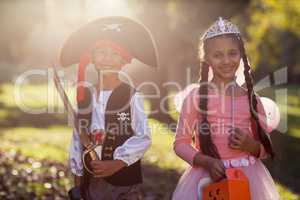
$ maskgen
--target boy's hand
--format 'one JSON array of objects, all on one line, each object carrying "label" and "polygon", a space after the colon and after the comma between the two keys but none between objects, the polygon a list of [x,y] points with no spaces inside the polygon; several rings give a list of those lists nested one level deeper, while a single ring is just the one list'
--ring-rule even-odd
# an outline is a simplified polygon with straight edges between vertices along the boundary
[{"label": "boy's hand", "polygon": [[257,156],[258,155],[260,150],[260,146],[259,142],[258,142],[247,134],[241,131],[240,129],[236,128],[231,131],[232,132],[229,137],[229,147],[233,149],[238,149],[244,151],[250,152],[252,154]]},{"label": "boy's hand", "polygon": [[120,160],[107,160],[103,161],[99,160],[94,160],[96,161],[91,161],[91,166],[93,170],[94,174],[95,172],[95,177],[105,177],[110,176],[114,174],[120,170],[127,165],[126,163]]}]

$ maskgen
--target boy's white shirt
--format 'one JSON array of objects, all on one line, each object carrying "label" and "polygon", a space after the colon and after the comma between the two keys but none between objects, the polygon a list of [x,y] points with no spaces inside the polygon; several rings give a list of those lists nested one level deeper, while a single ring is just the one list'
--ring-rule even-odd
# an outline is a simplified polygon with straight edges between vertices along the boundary
[{"label": "boy's white shirt", "polygon": [[[147,117],[144,111],[144,106],[143,97],[140,93],[136,92],[132,97],[130,102],[131,110],[131,123],[135,134],[131,137],[122,145],[116,148],[113,155],[114,160],[118,159],[124,161],[128,166],[134,163],[143,157],[144,154],[151,144],[151,135],[149,130]],[[91,131],[97,129],[104,129],[105,125],[105,110],[107,102],[112,92],[111,90],[105,90],[100,92],[99,97],[99,101],[97,101],[96,94],[93,95],[93,99],[92,103],[93,105],[91,127]],[[83,166],[81,157],[82,153],[82,146],[78,134],[73,134],[69,151],[69,165],[72,173],[78,176],[82,176],[83,172]]]}]

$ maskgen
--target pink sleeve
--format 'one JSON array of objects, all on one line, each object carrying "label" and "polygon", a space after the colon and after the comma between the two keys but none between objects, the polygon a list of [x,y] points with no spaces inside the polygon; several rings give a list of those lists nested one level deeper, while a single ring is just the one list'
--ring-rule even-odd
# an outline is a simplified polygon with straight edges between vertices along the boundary
[{"label": "pink sleeve", "polygon": [[199,151],[192,146],[192,141],[193,133],[197,123],[198,119],[197,109],[198,105],[197,96],[197,90],[196,88],[190,92],[185,99],[181,110],[179,119],[176,131],[176,133],[174,145],[174,150],[177,155],[191,165],[193,164],[193,161],[195,154]]}]

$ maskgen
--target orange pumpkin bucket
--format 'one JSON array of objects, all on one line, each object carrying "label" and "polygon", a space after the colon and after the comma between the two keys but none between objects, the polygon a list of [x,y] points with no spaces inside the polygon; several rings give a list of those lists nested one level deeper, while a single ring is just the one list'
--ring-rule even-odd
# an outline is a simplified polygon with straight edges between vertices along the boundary
[{"label": "orange pumpkin bucket", "polygon": [[226,169],[226,176],[227,178],[219,182],[210,184],[207,186],[203,188],[202,199],[205,200],[251,200],[248,180],[247,178],[241,169],[236,168]]}]

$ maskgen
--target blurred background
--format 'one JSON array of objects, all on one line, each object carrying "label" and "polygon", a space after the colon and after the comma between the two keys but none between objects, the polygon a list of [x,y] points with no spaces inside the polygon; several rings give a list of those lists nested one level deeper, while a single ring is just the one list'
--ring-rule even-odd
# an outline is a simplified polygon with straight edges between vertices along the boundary
[{"label": "blurred background", "polygon": [[[176,87],[163,85],[169,81],[174,81],[183,87],[198,80],[199,63],[197,56],[199,37],[220,15],[239,25],[246,42],[246,50],[255,74],[255,81],[268,80],[267,86],[257,91],[260,95],[274,99],[277,91],[285,91],[287,106],[282,110],[286,116],[287,126],[271,135],[277,154],[275,161],[266,161],[266,164],[275,180],[282,199],[300,199],[300,87],[300,2],[296,0],[177,0],[155,0],[151,1],[141,0],[62,0],[0,0],[0,20],[1,24],[0,35],[0,193],[0,199],[66,199],[66,191],[73,185],[67,166],[68,149],[71,135],[71,127],[67,126],[67,118],[60,100],[52,84],[48,84],[47,70],[56,59],[61,45],[68,35],[82,25],[98,17],[114,15],[129,16],[142,22],[150,29],[157,42],[160,60],[160,68],[153,79],[160,87],[161,97],[156,99],[146,99],[145,104],[148,112],[155,108],[159,108],[162,101],[167,113],[160,110],[154,114],[149,115],[149,122],[152,128],[153,145],[144,157],[144,180],[143,193],[146,199],[169,199],[179,178],[186,166],[173,152],[172,147],[175,126],[167,126],[176,123],[178,116],[171,98],[179,91]],[[19,77],[30,70],[41,70],[42,76],[31,76],[17,89],[15,84]],[[275,80],[277,75],[286,72],[287,80],[279,84]],[[73,103],[74,101],[74,89],[70,86],[67,91]],[[29,114],[28,109],[36,111]]]}]

